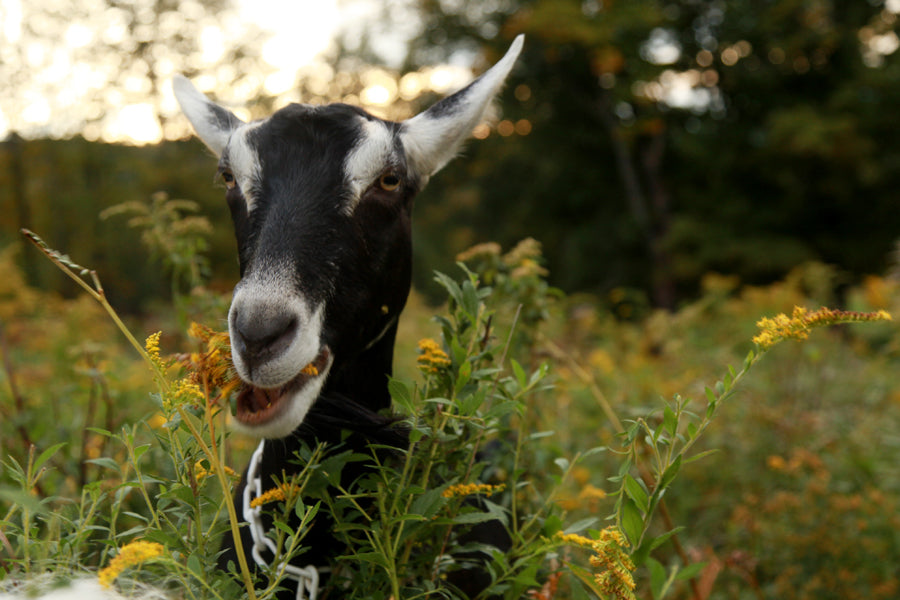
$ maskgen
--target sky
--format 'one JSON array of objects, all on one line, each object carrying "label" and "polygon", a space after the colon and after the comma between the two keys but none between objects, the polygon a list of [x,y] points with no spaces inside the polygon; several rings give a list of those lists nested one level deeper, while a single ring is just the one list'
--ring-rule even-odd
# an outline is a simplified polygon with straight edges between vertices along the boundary
[{"label": "sky", "polygon": [[[131,14],[108,5],[107,0],[0,0],[0,110],[0,140],[14,130],[25,137],[68,137],[79,134],[90,140],[139,144],[182,138],[190,133],[167,82],[187,64],[195,74],[194,84],[247,119],[247,107],[262,95],[276,98],[276,105],[301,100],[296,93],[298,78],[317,79],[324,91],[337,76],[325,57],[339,31],[346,42],[362,37],[361,24],[376,24],[371,45],[386,62],[387,69],[370,69],[362,73],[364,89],[356,100],[375,113],[400,98],[408,100],[428,89],[443,93],[462,86],[472,77],[469,69],[444,67],[401,77],[392,69],[403,61],[404,41],[416,31],[415,14],[404,10],[409,0],[235,0],[235,10],[210,14],[195,0],[181,0],[177,11],[155,14],[152,0],[134,0]],[[200,50],[189,57],[173,45],[159,44],[147,60],[121,61],[121,52],[99,52],[100,48],[133,42],[142,26],[157,36],[181,34],[197,40]],[[269,33],[259,49],[262,57],[272,70],[261,74],[257,65],[222,63],[234,40],[254,25]],[[383,35],[378,35],[381,12],[387,6],[398,19]]]},{"label": "sky", "polygon": [[336,0],[295,0],[287,3],[282,0],[239,0],[239,12],[243,18],[253,22],[273,34],[262,50],[264,59],[274,66],[286,71],[299,68],[314,60],[317,55],[327,50],[339,27],[341,15]]}]

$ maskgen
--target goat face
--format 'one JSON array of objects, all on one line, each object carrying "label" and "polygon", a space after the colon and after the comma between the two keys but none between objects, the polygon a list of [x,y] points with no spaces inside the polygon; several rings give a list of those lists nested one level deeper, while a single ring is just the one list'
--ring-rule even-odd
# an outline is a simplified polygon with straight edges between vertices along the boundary
[{"label": "goat face", "polygon": [[[345,379],[359,378],[365,354],[385,338],[390,353],[394,325],[409,292],[411,266],[410,216],[413,197],[454,154],[486,111],[522,48],[521,35],[500,62],[470,85],[403,123],[383,121],[356,107],[339,104],[318,107],[293,104],[260,121],[245,123],[226,109],[211,102],[184,77],[174,80],[175,95],[201,140],[219,157],[218,171],[224,183],[238,245],[241,279],[235,289],[228,320],[235,368],[246,385],[238,397],[236,421],[242,430],[267,438],[285,437],[300,425],[330,374],[346,373]],[[390,357],[378,376],[384,388]]]}]

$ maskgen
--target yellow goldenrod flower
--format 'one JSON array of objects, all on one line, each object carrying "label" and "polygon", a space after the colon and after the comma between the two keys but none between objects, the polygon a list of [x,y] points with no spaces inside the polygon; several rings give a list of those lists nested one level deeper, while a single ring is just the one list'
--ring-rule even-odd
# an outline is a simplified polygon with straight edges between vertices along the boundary
[{"label": "yellow goldenrod flower", "polygon": [[153,542],[137,541],[126,545],[119,549],[119,553],[110,561],[109,565],[98,573],[98,578],[101,585],[108,588],[119,575],[127,569],[139,565],[148,560],[161,556],[164,552],[164,548],[161,544]]},{"label": "yellow goldenrod flower", "polygon": [[542,255],[541,244],[536,239],[528,237],[522,240],[512,249],[502,257],[503,262],[510,267],[515,267],[523,264],[528,260],[535,261]]},{"label": "yellow goldenrod flower", "polygon": [[417,343],[421,353],[417,360],[419,368],[426,373],[437,373],[450,366],[451,362],[448,355],[444,352],[435,340],[428,338],[424,338]]},{"label": "yellow goldenrod flower", "polygon": [[567,534],[559,531],[556,536],[559,540],[566,544],[578,546],[586,548],[594,548],[595,540],[589,538],[578,534]]},{"label": "yellow goldenrod flower", "polygon": [[603,499],[607,497],[607,493],[602,489],[595,486],[591,484],[588,484],[583,487],[579,493],[578,497],[581,499]]},{"label": "yellow goldenrod flower", "polygon": [[284,502],[291,495],[297,494],[302,490],[299,486],[284,483],[265,492],[250,502],[250,507],[253,508],[269,503],[279,501]]},{"label": "yellow goldenrod flower", "polygon": [[151,417],[147,421],[147,425],[153,429],[157,429],[163,426],[167,421],[166,417],[160,413],[156,413]]},{"label": "yellow goldenrod flower", "polygon": [[188,332],[189,336],[199,341],[202,345],[200,351],[180,356],[178,361],[190,372],[189,379],[197,385],[198,389],[209,390],[211,403],[216,403],[218,399],[224,398],[240,385],[240,380],[233,368],[231,358],[229,336],[227,332],[219,332],[195,322],[190,325]]},{"label": "yellow goldenrod flower", "polygon": [[501,246],[495,242],[488,242],[475,245],[460,253],[456,257],[456,261],[461,262],[466,262],[476,258],[495,257],[500,255],[501,251]]},{"label": "yellow goldenrod flower", "polygon": [[451,485],[442,492],[442,496],[446,498],[461,497],[476,494],[484,494],[489,496],[504,490],[506,485],[502,484],[497,485],[469,483],[467,484],[457,484]]},{"label": "yellow goldenrod flower", "polygon": [[635,600],[635,584],[632,573],[635,569],[635,565],[623,548],[627,543],[623,534],[613,526],[601,531],[598,539],[594,541],[592,547],[596,554],[589,559],[592,566],[603,569],[604,570],[595,576],[595,580],[602,591],[611,598],[618,600]]},{"label": "yellow goldenrod flower", "polygon": [[310,363],[303,368],[300,372],[303,374],[308,375],[315,377],[320,373],[317,368],[314,364]]},{"label": "yellow goldenrod flower", "polygon": [[[205,479],[213,474],[213,472],[207,470],[201,461],[197,461],[194,466],[194,475],[197,482],[200,483]],[[226,465],[222,467],[227,477],[237,478],[238,474],[231,468]]]},{"label": "yellow goldenrod flower", "polygon": [[159,343],[161,334],[161,332],[157,332],[147,337],[145,343],[145,349],[152,363],[156,366],[161,368],[162,366]]},{"label": "yellow goldenrod flower", "polygon": [[770,455],[767,459],[767,466],[771,469],[777,471],[782,471],[786,469],[787,464],[785,460],[782,456],[776,455]]},{"label": "yellow goldenrod flower", "polygon": [[172,389],[172,396],[177,399],[180,403],[185,403],[194,404],[205,399],[204,393],[198,384],[189,378],[184,378],[175,382]]},{"label": "yellow goldenrod flower", "polygon": [[802,307],[796,306],[790,317],[782,313],[772,318],[763,318],[756,324],[760,329],[759,334],[753,338],[753,342],[763,350],[767,349],[786,339],[804,340],[808,338],[810,330],[816,327],[842,323],[877,321],[888,321],[893,319],[887,311],[881,310],[874,312],[856,312],[831,309],[824,307],[812,312]]}]

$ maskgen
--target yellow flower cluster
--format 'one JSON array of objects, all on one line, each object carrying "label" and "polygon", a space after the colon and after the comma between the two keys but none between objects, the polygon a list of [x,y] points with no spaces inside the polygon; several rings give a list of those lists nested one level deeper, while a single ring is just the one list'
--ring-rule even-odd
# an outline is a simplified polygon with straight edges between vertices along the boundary
[{"label": "yellow flower cluster", "polygon": [[318,369],[314,364],[310,363],[301,369],[300,373],[314,377],[318,375],[319,373]]},{"label": "yellow flower cluster", "polygon": [[164,548],[161,544],[153,542],[136,541],[120,548],[119,553],[110,562],[108,566],[101,570],[98,574],[99,583],[104,587],[109,588],[117,577],[128,568],[137,566],[148,560],[161,556],[164,552]]},{"label": "yellow flower cluster", "polygon": [[477,494],[484,494],[489,496],[504,490],[506,485],[502,484],[495,485],[487,484],[483,484],[470,483],[466,484],[455,484],[448,487],[442,492],[442,496],[446,498],[462,497]]},{"label": "yellow flower cluster", "polygon": [[478,244],[456,255],[456,261],[461,262],[467,262],[477,258],[483,258],[496,257],[500,255],[502,250],[500,245],[495,242],[488,242],[484,243]]},{"label": "yellow flower cluster", "polygon": [[578,534],[567,534],[559,531],[556,536],[559,540],[566,544],[592,549],[596,541],[592,539]]},{"label": "yellow flower cluster", "polygon": [[629,556],[622,548],[628,544],[621,532],[613,526],[600,531],[598,539],[593,539],[577,534],[556,533],[556,537],[561,541],[566,544],[587,548],[593,551],[594,555],[590,557],[590,565],[603,570],[594,577],[605,597],[621,600],[635,600],[635,584],[632,573],[636,567]]},{"label": "yellow flower cluster", "polygon": [[516,267],[510,272],[510,277],[514,279],[518,279],[535,276],[536,277],[545,277],[550,274],[547,269],[543,267],[535,260],[530,258],[526,258]]},{"label": "yellow flower cluster", "polygon": [[204,394],[197,383],[188,378],[177,380],[172,389],[172,394],[180,403],[196,404],[205,399]]},{"label": "yellow flower cluster", "polygon": [[418,347],[421,352],[417,360],[419,368],[424,372],[434,374],[439,372],[450,366],[451,362],[448,355],[444,352],[436,341],[430,338],[424,338],[418,342]]},{"label": "yellow flower cluster", "polygon": [[145,349],[152,363],[157,367],[162,368],[162,363],[160,355],[160,348],[159,344],[161,335],[161,332],[157,332],[147,337],[145,341]]},{"label": "yellow flower cluster", "polygon": [[255,508],[273,502],[284,502],[289,496],[298,494],[301,490],[300,486],[284,483],[278,486],[268,490],[250,502],[250,507]]},{"label": "yellow flower cluster", "polygon": [[232,366],[230,350],[230,340],[227,332],[218,332],[210,328],[193,322],[188,329],[188,335],[202,343],[203,350],[179,357],[179,362],[190,371],[189,380],[197,385],[199,390],[206,389],[211,391],[217,389],[219,398],[224,398],[240,384],[240,380],[234,371]]},{"label": "yellow flower cluster", "polygon": [[522,240],[512,249],[503,256],[503,262],[510,267],[516,267],[530,261],[534,263],[542,256],[541,243],[530,237]]},{"label": "yellow flower cluster", "polygon": [[[197,461],[194,466],[194,474],[198,484],[208,477],[214,474],[212,471],[207,470],[201,461]],[[238,474],[231,468],[226,465],[223,468],[226,475],[233,478],[237,478]]]},{"label": "yellow flower cluster", "polygon": [[613,526],[601,531],[598,539],[593,544],[594,555],[589,559],[592,566],[604,570],[595,576],[595,580],[604,594],[617,600],[635,600],[635,584],[632,573],[636,567],[629,556],[622,548],[628,544],[621,532]]},{"label": "yellow flower cluster", "polygon": [[763,318],[757,324],[760,330],[759,334],[753,338],[753,342],[762,349],[767,349],[786,339],[804,340],[808,338],[810,330],[817,327],[842,323],[874,321],[888,321],[893,319],[887,311],[881,310],[874,312],[855,312],[824,308],[810,312],[805,308],[797,306],[790,317],[783,313],[771,318]]}]

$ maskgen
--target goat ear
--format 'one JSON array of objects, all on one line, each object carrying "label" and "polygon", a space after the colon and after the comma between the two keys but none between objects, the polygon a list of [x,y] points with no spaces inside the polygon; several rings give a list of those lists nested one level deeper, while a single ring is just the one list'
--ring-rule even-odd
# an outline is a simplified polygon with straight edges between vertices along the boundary
[{"label": "goat ear", "polygon": [[198,137],[219,157],[222,153],[232,132],[243,122],[228,110],[212,102],[202,93],[185,77],[176,75],[173,81],[173,90],[182,110],[192,125]]},{"label": "goat ear", "polygon": [[494,96],[498,93],[522,49],[524,36],[520,34],[513,42],[504,57],[489,70],[463,89],[437,103],[425,111],[403,123],[400,135],[408,160],[416,174],[425,182],[455,156],[462,144],[484,117]]}]

